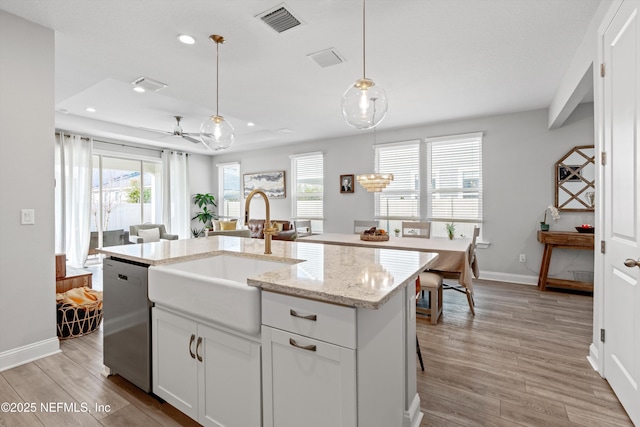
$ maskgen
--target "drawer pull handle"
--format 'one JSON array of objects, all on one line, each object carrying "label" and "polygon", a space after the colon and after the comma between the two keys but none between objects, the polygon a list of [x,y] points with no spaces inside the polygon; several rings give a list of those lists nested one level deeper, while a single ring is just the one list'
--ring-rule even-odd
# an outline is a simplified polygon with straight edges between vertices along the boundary
[{"label": "drawer pull handle", "polygon": [[192,334],[190,338],[189,347],[189,351],[190,355],[194,360],[196,357],[192,350],[192,345],[195,339],[195,334]]},{"label": "drawer pull handle", "polygon": [[301,315],[292,309],[290,309],[290,314],[291,316],[300,318],[308,320],[315,321],[317,320],[317,315],[313,314],[309,315]]},{"label": "drawer pull handle", "polygon": [[128,276],[122,274],[118,274],[118,279],[121,280],[128,281]]},{"label": "drawer pull handle", "polygon": [[315,352],[316,350],[316,345],[309,345],[305,346],[297,344],[295,340],[291,338],[289,340],[290,345],[302,349]]},{"label": "drawer pull handle", "polygon": [[196,348],[196,354],[198,361],[202,362],[203,360],[199,353],[199,349],[202,342],[202,337],[198,337]]}]

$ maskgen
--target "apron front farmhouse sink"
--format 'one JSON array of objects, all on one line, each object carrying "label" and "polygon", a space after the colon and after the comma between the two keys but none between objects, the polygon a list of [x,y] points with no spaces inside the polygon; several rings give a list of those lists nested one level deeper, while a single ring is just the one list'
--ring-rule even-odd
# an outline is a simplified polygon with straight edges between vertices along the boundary
[{"label": "apron front farmhouse sink", "polygon": [[223,254],[205,258],[149,267],[149,299],[156,304],[215,322],[229,328],[252,335],[259,333],[261,322],[261,289],[247,285],[247,278],[283,268],[291,264],[283,262]]}]

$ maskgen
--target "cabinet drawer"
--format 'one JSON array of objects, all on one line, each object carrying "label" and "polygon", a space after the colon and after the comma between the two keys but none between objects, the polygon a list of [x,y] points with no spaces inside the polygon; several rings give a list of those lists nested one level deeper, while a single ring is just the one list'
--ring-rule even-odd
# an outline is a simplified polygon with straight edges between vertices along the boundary
[{"label": "cabinet drawer", "polygon": [[356,309],[352,308],[269,292],[262,292],[262,324],[308,337],[335,344],[352,349],[356,349]]}]

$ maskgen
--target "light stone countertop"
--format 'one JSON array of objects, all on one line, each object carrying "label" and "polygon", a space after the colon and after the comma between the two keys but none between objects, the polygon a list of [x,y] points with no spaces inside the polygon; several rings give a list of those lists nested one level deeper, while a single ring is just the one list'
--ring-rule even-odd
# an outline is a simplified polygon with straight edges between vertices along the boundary
[{"label": "light stone countertop", "polygon": [[102,248],[97,252],[113,257],[150,265],[158,265],[190,260],[227,253],[241,256],[287,262],[291,264],[276,270],[248,278],[248,284],[265,290],[355,307],[377,309],[392,297],[395,293],[414,281],[418,275],[436,258],[437,254],[404,250],[378,249],[302,242],[272,241],[272,255],[264,255],[264,240],[229,236],[210,236],[210,237],[118,246]]}]

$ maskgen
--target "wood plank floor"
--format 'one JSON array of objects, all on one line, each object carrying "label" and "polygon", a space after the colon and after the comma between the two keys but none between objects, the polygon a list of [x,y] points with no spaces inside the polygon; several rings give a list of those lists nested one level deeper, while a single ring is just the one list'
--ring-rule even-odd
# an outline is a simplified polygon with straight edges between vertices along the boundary
[{"label": "wood plank floor", "polygon": [[592,297],[552,291],[540,293],[536,287],[478,280],[474,281],[476,316],[471,315],[465,295],[452,291],[444,291],[444,316],[437,325],[432,325],[423,317],[417,317],[417,331],[425,364],[425,372],[418,370],[418,387],[424,419],[420,426],[633,426],[607,382],[594,372],[586,359],[592,332]]},{"label": "wood plank floor", "polygon": [[[418,389],[422,402],[423,426],[633,426],[606,382],[594,372],[586,360],[591,333],[592,297],[552,292],[541,293],[531,286],[476,281],[476,317],[471,316],[464,295],[445,290],[443,318],[438,325],[432,325],[423,318],[418,318],[417,329],[425,364],[425,372],[418,370]],[[9,413],[0,411],[0,426],[189,426],[197,424],[168,404],[160,402],[118,376],[102,377],[102,333],[97,331],[84,337],[61,341],[62,353],[17,367],[0,373],[0,402],[36,403],[37,411],[30,413]],[[41,404],[49,405],[49,412],[42,410]],[[55,406],[67,403],[67,408]]]}]

